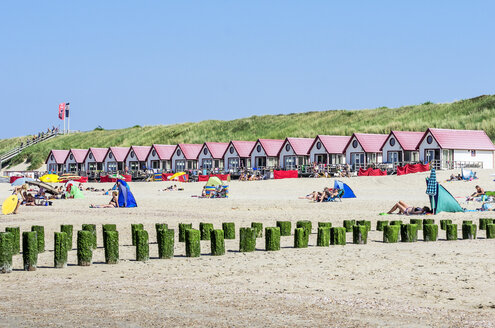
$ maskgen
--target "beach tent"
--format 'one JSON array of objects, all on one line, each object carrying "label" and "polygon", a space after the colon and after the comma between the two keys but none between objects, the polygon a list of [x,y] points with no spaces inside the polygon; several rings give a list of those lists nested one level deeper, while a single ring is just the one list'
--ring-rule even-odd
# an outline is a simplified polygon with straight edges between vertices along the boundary
[{"label": "beach tent", "polygon": [[229,194],[229,187],[228,185],[224,185],[221,179],[215,176],[213,176],[209,178],[205,186],[206,191],[206,195],[210,195],[211,192],[215,190],[218,186],[222,186],[222,189],[225,193],[225,197],[227,198]]},{"label": "beach tent", "polygon": [[222,183],[221,179],[215,176],[213,176],[209,178],[206,184],[206,186],[213,186],[215,187],[219,185],[222,185]]},{"label": "beach tent", "polygon": [[82,192],[76,185],[72,184],[71,185],[70,190],[70,194],[68,195],[74,199],[82,199],[84,198],[84,194]]},{"label": "beach tent", "polygon": [[431,207],[433,214],[437,214],[441,212],[464,212],[464,211],[459,204],[451,194],[441,185],[436,181],[436,175],[434,167],[431,171],[430,178],[426,178],[427,189],[425,193],[429,195]]},{"label": "beach tent", "polygon": [[342,198],[356,198],[356,196],[351,188],[346,184],[339,180],[335,180],[334,183],[334,189],[340,189],[344,190],[344,194],[343,194]]},{"label": "beach tent", "polygon": [[477,173],[470,170],[462,168],[461,171],[461,175],[463,180],[472,181],[470,180],[477,179],[476,174]]},{"label": "beach tent", "polygon": [[117,184],[119,192],[118,201],[119,207],[137,207],[137,204],[128,184],[123,180],[119,179],[118,181],[117,179]]}]

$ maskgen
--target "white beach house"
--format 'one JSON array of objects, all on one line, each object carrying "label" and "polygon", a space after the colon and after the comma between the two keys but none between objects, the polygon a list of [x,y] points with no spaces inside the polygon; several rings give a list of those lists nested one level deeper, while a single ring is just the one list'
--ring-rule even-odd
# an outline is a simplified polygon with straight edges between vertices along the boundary
[{"label": "white beach house", "polygon": [[181,172],[187,170],[194,170],[198,168],[198,157],[203,145],[201,144],[178,144],[175,149],[171,159],[174,172]]},{"label": "white beach house", "polygon": [[229,144],[230,143],[216,142],[205,142],[202,147],[199,154],[198,159],[199,168],[207,170],[211,170],[215,169],[218,170],[222,170],[224,166],[223,160],[223,156]]},{"label": "white beach house", "polygon": [[84,164],[84,161],[88,153],[89,149],[71,149],[68,155],[64,164],[66,165],[66,171],[69,172],[74,173],[84,171],[86,171],[86,168]]},{"label": "white beach house", "polygon": [[109,148],[89,148],[84,162],[86,169],[87,172],[102,171],[106,170],[105,169],[104,165],[105,155],[106,157],[108,150],[109,152]]},{"label": "white beach house", "polygon": [[279,139],[258,139],[255,144],[250,154],[252,167],[253,168],[277,167],[279,165],[278,160],[278,155],[284,141]]},{"label": "white beach house", "polygon": [[278,154],[280,166],[285,169],[289,170],[296,169],[300,166],[309,164],[309,151],[311,146],[314,141],[314,138],[293,138],[287,137],[281,147]]},{"label": "white beach house", "polygon": [[240,169],[245,169],[251,167],[251,161],[250,154],[253,149],[256,142],[254,141],[230,141],[223,156],[224,164],[225,169],[229,171],[235,172]]},{"label": "white beach house", "polygon": [[338,164],[346,164],[346,159],[344,150],[349,141],[351,137],[349,136],[318,135],[314,140],[310,148],[309,153],[309,159],[311,163],[321,164],[325,165]]},{"label": "white beach house", "polygon": [[47,166],[47,171],[51,173],[60,174],[61,174],[67,171],[66,170],[65,162],[69,154],[69,150],[51,150],[45,162]]},{"label": "white beach house", "polygon": [[160,170],[163,171],[172,170],[171,159],[175,149],[176,149],[176,145],[167,145],[153,144],[150,152],[147,159],[147,167],[148,167],[156,171]]},{"label": "white beach house", "polygon": [[134,171],[143,170],[147,169],[147,159],[149,154],[151,150],[151,146],[131,146],[129,151],[125,159],[125,165],[130,171]]},{"label": "white beach house", "polygon": [[381,147],[382,152],[383,162],[390,163],[400,163],[419,162],[419,152],[417,149],[418,142],[422,139],[424,132],[400,131],[391,131]]},{"label": "white beach house", "polygon": [[346,162],[356,168],[364,167],[371,164],[382,163],[382,152],[380,149],[388,135],[384,134],[374,134],[354,133],[347,144],[344,151],[346,155]]},{"label": "white beach house", "polygon": [[105,167],[107,172],[114,172],[119,171],[124,172],[126,167],[125,166],[125,160],[130,150],[130,147],[110,147],[105,157],[104,162]]}]

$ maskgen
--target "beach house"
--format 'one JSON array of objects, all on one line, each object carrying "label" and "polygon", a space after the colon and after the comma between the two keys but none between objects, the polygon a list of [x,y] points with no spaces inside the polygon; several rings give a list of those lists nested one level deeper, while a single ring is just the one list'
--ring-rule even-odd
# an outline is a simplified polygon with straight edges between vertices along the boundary
[{"label": "beach house", "polygon": [[175,149],[171,159],[173,171],[176,172],[181,172],[187,170],[193,170],[198,168],[198,155],[202,148],[203,144],[178,144]]},{"label": "beach house", "polygon": [[310,147],[309,154],[309,159],[311,163],[321,164],[325,165],[338,164],[346,164],[346,159],[344,150],[349,141],[351,137],[349,136],[318,135],[314,140]]},{"label": "beach house", "polygon": [[125,165],[125,160],[130,150],[130,147],[110,147],[105,157],[104,162],[104,166],[107,172],[115,172],[117,171],[124,172],[126,168]]},{"label": "beach house", "polygon": [[278,155],[281,148],[285,140],[275,139],[258,139],[255,144],[250,154],[252,167],[253,168],[277,167],[279,165],[278,160]]},{"label": "beach house", "polygon": [[153,144],[147,158],[147,167],[148,167],[154,170],[161,170],[163,171],[172,170],[171,161],[172,156],[177,145],[169,145]]},{"label": "beach house", "polygon": [[51,150],[45,162],[47,166],[47,170],[51,173],[60,174],[66,172],[66,169],[65,162],[69,154],[69,150]]},{"label": "beach house", "polygon": [[84,164],[84,161],[89,150],[90,149],[70,149],[69,153],[64,164],[65,164],[67,172],[76,173],[84,171],[85,173],[86,169],[86,168]]},{"label": "beach house", "polygon": [[104,163],[105,156],[106,156],[109,149],[110,148],[89,148],[84,162],[86,169],[87,172],[103,171],[105,170]]},{"label": "beach house", "polygon": [[374,134],[354,133],[349,140],[344,150],[346,158],[346,163],[352,165],[355,169],[368,166],[368,165],[382,163],[382,152],[380,149],[388,135],[386,134]]},{"label": "beach house", "polygon": [[235,172],[240,169],[243,169],[251,167],[251,161],[250,154],[254,147],[256,143],[255,141],[230,141],[223,156],[225,169],[229,171]]},{"label": "beach house", "polygon": [[147,159],[151,149],[151,146],[131,146],[129,151],[125,159],[125,164],[127,168],[131,171],[146,170],[147,168]]},{"label": "beach house", "polygon": [[224,167],[223,156],[229,144],[230,143],[216,142],[205,142],[202,147],[199,154],[198,158],[199,168],[206,170],[219,169],[221,170]]},{"label": "beach house", "polygon": [[382,153],[383,162],[390,163],[400,163],[419,162],[419,152],[417,149],[418,142],[422,139],[424,132],[398,131],[391,131],[389,135],[388,135],[380,149]]},{"label": "beach house", "polygon": [[309,164],[309,151],[311,146],[314,141],[314,138],[293,138],[287,137],[281,147],[278,154],[280,166],[285,169],[290,170],[297,169],[297,167]]},{"label": "beach house", "polygon": [[464,130],[442,129],[430,128],[426,130],[417,146],[420,161],[425,163],[434,161],[434,166],[441,169],[445,169],[463,166],[473,166],[481,167],[485,169],[494,169],[494,156],[495,146],[487,135],[483,130]]}]

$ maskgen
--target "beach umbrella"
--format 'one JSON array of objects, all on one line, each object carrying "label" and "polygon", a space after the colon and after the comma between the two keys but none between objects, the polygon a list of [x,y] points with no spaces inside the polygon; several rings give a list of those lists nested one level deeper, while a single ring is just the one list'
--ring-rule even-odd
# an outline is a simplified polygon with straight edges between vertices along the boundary
[{"label": "beach umbrella", "polygon": [[5,216],[6,215],[13,213],[17,205],[18,201],[18,199],[16,195],[11,195],[13,196],[10,196],[3,202],[2,207],[2,212]]},{"label": "beach umbrella", "polygon": [[115,179],[125,180],[125,177],[119,174],[113,174],[108,177]]},{"label": "beach umbrella", "polygon": [[59,176],[55,174],[47,174],[40,177],[40,181],[47,183],[58,183],[59,181]]},{"label": "beach umbrella", "polygon": [[430,178],[427,179],[427,185],[426,194],[432,196],[433,196],[437,195],[438,191],[438,184],[436,178],[436,172],[434,168],[431,169]]},{"label": "beach umbrella", "polygon": [[20,179],[16,179],[11,185],[12,186],[19,186],[24,184],[28,182],[29,181],[34,181],[34,179],[30,178],[18,178]]},{"label": "beach umbrella", "polygon": [[185,172],[177,172],[179,173],[175,173],[174,175],[168,177],[169,180],[173,180],[177,178],[186,174]]},{"label": "beach umbrella", "polygon": [[215,177],[210,177],[206,184],[206,186],[215,186],[215,187],[223,184],[222,183],[222,182],[218,177],[214,176]]}]

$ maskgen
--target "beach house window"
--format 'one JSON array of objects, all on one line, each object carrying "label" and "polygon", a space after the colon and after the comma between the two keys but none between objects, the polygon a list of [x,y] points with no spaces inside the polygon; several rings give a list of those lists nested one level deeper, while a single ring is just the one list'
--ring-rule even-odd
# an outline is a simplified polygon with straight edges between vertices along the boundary
[{"label": "beach house window", "polygon": [[387,162],[391,163],[395,163],[399,161],[399,156],[398,152],[388,152],[388,155]]},{"label": "beach house window", "polygon": [[316,145],[316,147],[318,150],[321,149],[321,142],[318,141]]},{"label": "beach house window", "polygon": [[170,164],[167,164],[167,161],[165,160],[163,160],[162,163],[162,170],[168,170],[166,169],[170,167]]},{"label": "beach house window", "polygon": [[88,166],[88,171],[95,171],[97,166],[96,163],[92,162],[94,163],[89,163]]},{"label": "beach house window", "polygon": [[202,168],[204,169],[208,169],[206,170],[212,169],[212,160],[210,159],[203,159],[202,164]]},{"label": "beach house window", "polygon": [[288,144],[286,144],[285,149],[287,152],[290,151],[290,145]]},{"label": "beach house window", "polygon": [[206,148],[203,149],[203,154],[206,155],[208,154],[208,149]]},{"label": "beach house window", "polygon": [[433,139],[431,135],[430,134],[427,138],[427,143],[430,144],[432,143]]},{"label": "beach house window", "polygon": [[284,163],[284,168],[287,169],[294,169],[296,167],[296,163],[297,157],[295,156],[285,156]]},{"label": "beach house window", "polygon": [[351,165],[356,165],[354,166],[359,167],[365,164],[365,154],[363,153],[352,153],[351,156]]},{"label": "beach house window", "polygon": [[97,170],[102,171],[103,169],[103,163],[97,163]]},{"label": "beach house window", "polygon": [[231,155],[232,154],[234,153],[234,147],[230,147],[229,151]]},{"label": "beach house window", "polygon": [[70,163],[69,166],[69,171],[71,172],[75,172],[77,171],[77,167],[76,163]]},{"label": "beach house window", "polygon": [[93,159],[93,156],[90,152],[89,157],[89,159]]},{"label": "beach house window", "polygon": [[131,158],[134,158],[135,156],[134,150],[133,152],[132,150],[130,154]]},{"label": "beach house window", "polygon": [[73,160],[74,158],[72,154],[70,156],[70,160]]},{"label": "beach house window", "polygon": [[52,154],[50,157],[51,162],[52,161],[54,160],[54,156]]},{"label": "beach house window", "polygon": [[391,138],[389,142],[390,146],[394,147],[393,146],[395,145],[396,141],[394,138]]},{"label": "beach house window", "polygon": [[197,169],[197,161],[193,160],[188,160],[187,163],[187,169],[190,170]]},{"label": "beach house window", "polygon": [[229,158],[228,161],[228,168],[231,169],[235,169],[239,168],[239,158]]},{"label": "beach house window", "polygon": [[375,153],[371,153],[367,154],[366,158],[368,163],[376,163],[377,161],[377,154]]},{"label": "beach house window", "polygon": [[220,160],[214,160],[214,161],[213,165],[214,163],[214,168],[220,168],[221,163]]},{"label": "beach house window", "polygon": [[56,172],[57,166],[57,165],[53,163],[48,165],[48,170],[51,172]]},{"label": "beach house window", "polygon": [[152,154],[153,157],[156,156],[156,151],[154,150],[153,149]]},{"label": "beach house window", "polygon": [[255,163],[257,168],[264,167],[266,166],[266,157],[262,156],[260,157],[256,157],[255,159]]},{"label": "beach house window", "polygon": [[258,145],[257,148],[256,148],[258,153],[261,152],[261,145]]},{"label": "beach house window", "polygon": [[326,164],[327,162],[327,155],[325,154],[316,154],[315,157],[315,162],[318,164]]},{"label": "beach house window", "polygon": [[152,169],[159,169],[159,163],[161,162],[154,160],[156,161],[151,161],[151,165]]},{"label": "beach house window", "polygon": [[113,154],[111,153],[109,153],[109,158],[112,159],[113,158]]},{"label": "beach house window", "polygon": [[476,150],[471,150],[470,153],[471,153],[471,157],[476,157]]},{"label": "beach house window", "polygon": [[135,171],[139,170],[139,163],[136,161],[133,161],[129,162],[130,169],[131,171]]},{"label": "beach house window", "polygon": [[353,148],[357,148],[358,144],[357,140],[354,140],[352,143]]},{"label": "beach house window", "polygon": [[178,155],[176,156],[181,156],[181,151],[179,148],[176,153]]},{"label": "beach house window", "polygon": [[115,162],[108,162],[107,167],[108,171],[111,172],[115,172],[117,169],[117,163]]},{"label": "beach house window", "polygon": [[185,170],[185,160],[177,160],[175,164],[176,168],[175,166],[175,172],[180,172]]}]

